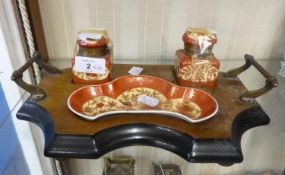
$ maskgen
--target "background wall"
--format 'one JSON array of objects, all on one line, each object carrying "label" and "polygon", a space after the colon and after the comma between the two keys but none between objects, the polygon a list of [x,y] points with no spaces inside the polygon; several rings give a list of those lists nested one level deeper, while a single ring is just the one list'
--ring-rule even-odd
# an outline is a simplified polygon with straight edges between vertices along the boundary
[{"label": "background wall", "polygon": [[[279,68],[279,62],[285,50],[285,0],[274,0],[270,1],[262,0],[160,0],[153,1],[149,0],[80,0],[63,0],[59,1],[53,0],[39,0],[40,8],[51,62],[60,68],[69,67],[75,41],[76,34],[80,29],[93,27],[106,28],[114,42],[115,54],[115,62],[124,63],[149,63],[172,64],[174,57],[175,50],[183,47],[181,37],[187,26],[198,27],[208,27],[217,31],[219,41],[214,50],[216,56],[222,60],[222,70],[226,70],[243,64],[243,54],[248,53],[254,55],[267,70],[276,75]],[[285,123],[284,116],[285,110],[283,106],[285,102],[285,82],[282,77],[278,77],[280,84],[278,88],[258,99],[262,106],[272,119],[270,125],[253,129],[245,133],[242,142],[244,157],[243,163],[228,167],[224,167],[214,164],[190,164],[174,154],[155,148],[140,146],[120,149],[112,152],[106,156],[125,155],[133,155],[136,159],[136,174],[146,175],[151,169],[151,161],[160,162],[167,162],[179,164],[184,174],[242,174],[246,171],[262,171],[273,170],[281,174],[285,166]],[[102,174],[103,159],[94,160],[73,160],[69,161],[73,174]],[[240,77],[249,89],[254,89],[264,85],[264,80],[255,70],[251,70]]]},{"label": "background wall", "polygon": [[75,0],[39,0],[40,7],[46,39],[47,39],[48,51],[51,59],[71,59],[75,42],[75,36],[80,29],[97,27],[107,29],[114,42],[115,56],[115,62],[130,61],[142,63],[163,62],[174,59],[174,54],[177,49],[183,46],[181,38],[183,33],[188,26],[195,27],[204,27],[211,28],[217,31],[219,41],[215,48],[215,55],[221,59],[241,59],[246,52],[254,55],[260,59],[277,59],[282,57],[285,45],[285,34],[284,36],[285,24],[285,0],[274,0],[270,1],[264,0],[183,0],[176,1],[172,0],[106,0],[102,1],[98,0],[83,0],[79,1]]}]

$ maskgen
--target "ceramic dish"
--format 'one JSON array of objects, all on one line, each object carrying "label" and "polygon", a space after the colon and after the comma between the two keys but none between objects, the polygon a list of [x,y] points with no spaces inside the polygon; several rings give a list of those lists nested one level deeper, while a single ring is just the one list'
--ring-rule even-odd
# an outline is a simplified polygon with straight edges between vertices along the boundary
[{"label": "ceramic dish", "polygon": [[188,88],[177,86],[165,80],[159,78],[148,76],[143,76],[126,76],[115,79],[111,82],[99,85],[94,85],[83,87],[73,92],[69,97],[67,103],[69,109],[80,117],[89,120],[94,120],[115,114],[124,113],[145,113],[162,114],[167,116],[179,118],[191,123],[197,123],[208,119],[214,116],[218,110],[218,105],[216,100],[210,95],[204,91],[192,88]]}]

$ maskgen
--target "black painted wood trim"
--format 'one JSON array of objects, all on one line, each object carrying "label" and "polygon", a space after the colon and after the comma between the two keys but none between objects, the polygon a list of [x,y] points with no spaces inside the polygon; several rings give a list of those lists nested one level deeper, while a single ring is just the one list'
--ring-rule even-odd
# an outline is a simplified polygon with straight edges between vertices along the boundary
[{"label": "black painted wood trim", "polygon": [[146,145],[161,148],[175,153],[189,162],[206,163],[218,163],[224,165],[232,165],[230,164],[241,162],[243,159],[242,151],[240,145],[241,137],[245,131],[256,126],[265,125],[269,123],[270,119],[260,106],[253,107],[242,112],[236,117],[233,123],[232,131],[233,139],[227,139],[220,138],[212,139],[194,139],[193,137],[166,127],[148,124],[131,124],[118,126],[106,129],[93,135],[72,135],[56,134],[54,131],[54,124],[50,115],[44,108],[30,101],[26,101],[17,113],[17,118],[34,123],[42,129],[45,137],[45,145],[44,154],[49,157],[64,158],[80,158],[89,159],[98,158],[109,152],[118,148],[137,145]]}]

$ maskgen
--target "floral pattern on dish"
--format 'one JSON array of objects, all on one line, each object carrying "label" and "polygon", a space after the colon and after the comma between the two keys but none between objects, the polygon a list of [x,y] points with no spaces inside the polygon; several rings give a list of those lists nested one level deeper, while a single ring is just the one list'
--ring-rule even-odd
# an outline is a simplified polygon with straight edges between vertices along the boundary
[{"label": "floral pattern on dish", "polygon": [[[161,93],[153,89],[149,88],[134,88],[124,92],[115,99],[107,96],[103,96],[95,97],[88,101],[83,104],[82,109],[83,113],[90,116],[94,116],[105,112],[125,110],[162,110],[171,112],[175,112],[183,114],[193,119],[198,119],[201,115],[201,107],[189,99],[180,98],[172,99],[168,99]],[[138,102],[138,97],[141,95],[145,95],[156,99],[160,102],[157,106],[153,107]]]},{"label": "floral pattern on dish", "polygon": [[178,98],[174,99],[167,100],[164,104],[163,102],[160,107],[160,108],[164,110],[174,112],[178,112],[191,117],[193,119],[199,118],[201,115],[202,110],[201,109],[197,104],[193,102],[188,99]]},{"label": "floral pattern on dish", "polygon": [[117,97],[117,100],[122,104],[126,106],[130,109],[141,109],[146,108],[144,109],[150,108],[154,108],[138,102],[138,97],[141,95],[145,95],[156,99],[159,100],[159,104],[165,102],[167,99],[163,94],[153,89],[149,88],[143,88],[139,87],[141,88],[134,88],[126,91]]},{"label": "floral pattern on dish", "polygon": [[126,109],[126,106],[123,105],[115,99],[112,98],[107,96],[100,96],[92,99],[83,104],[82,109],[83,112],[87,115],[94,115],[102,113],[109,111],[123,110]]}]

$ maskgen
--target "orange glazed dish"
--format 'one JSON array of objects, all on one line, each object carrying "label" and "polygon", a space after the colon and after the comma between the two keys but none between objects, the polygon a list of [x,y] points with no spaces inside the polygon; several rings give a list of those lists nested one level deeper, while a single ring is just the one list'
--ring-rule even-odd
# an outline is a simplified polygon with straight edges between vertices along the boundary
[{"label": "orange glazed dish", "polygon": [[191,123],[197,123],[208,119],[214,116],[218,110],[218,105],[215,99],[210,95],[204,91],[192,88],[188,88],[177,86],[165,80],[159,78],[148,76],[126,76],[115,79],[111,82],[100,85],[87,86],[77,90],[71,94],[67,102],[69,109],[80,117],[89,120],[95,120],[109,115],[123,113],[148,113],[163,114],[172,117],[176,117]]}]

